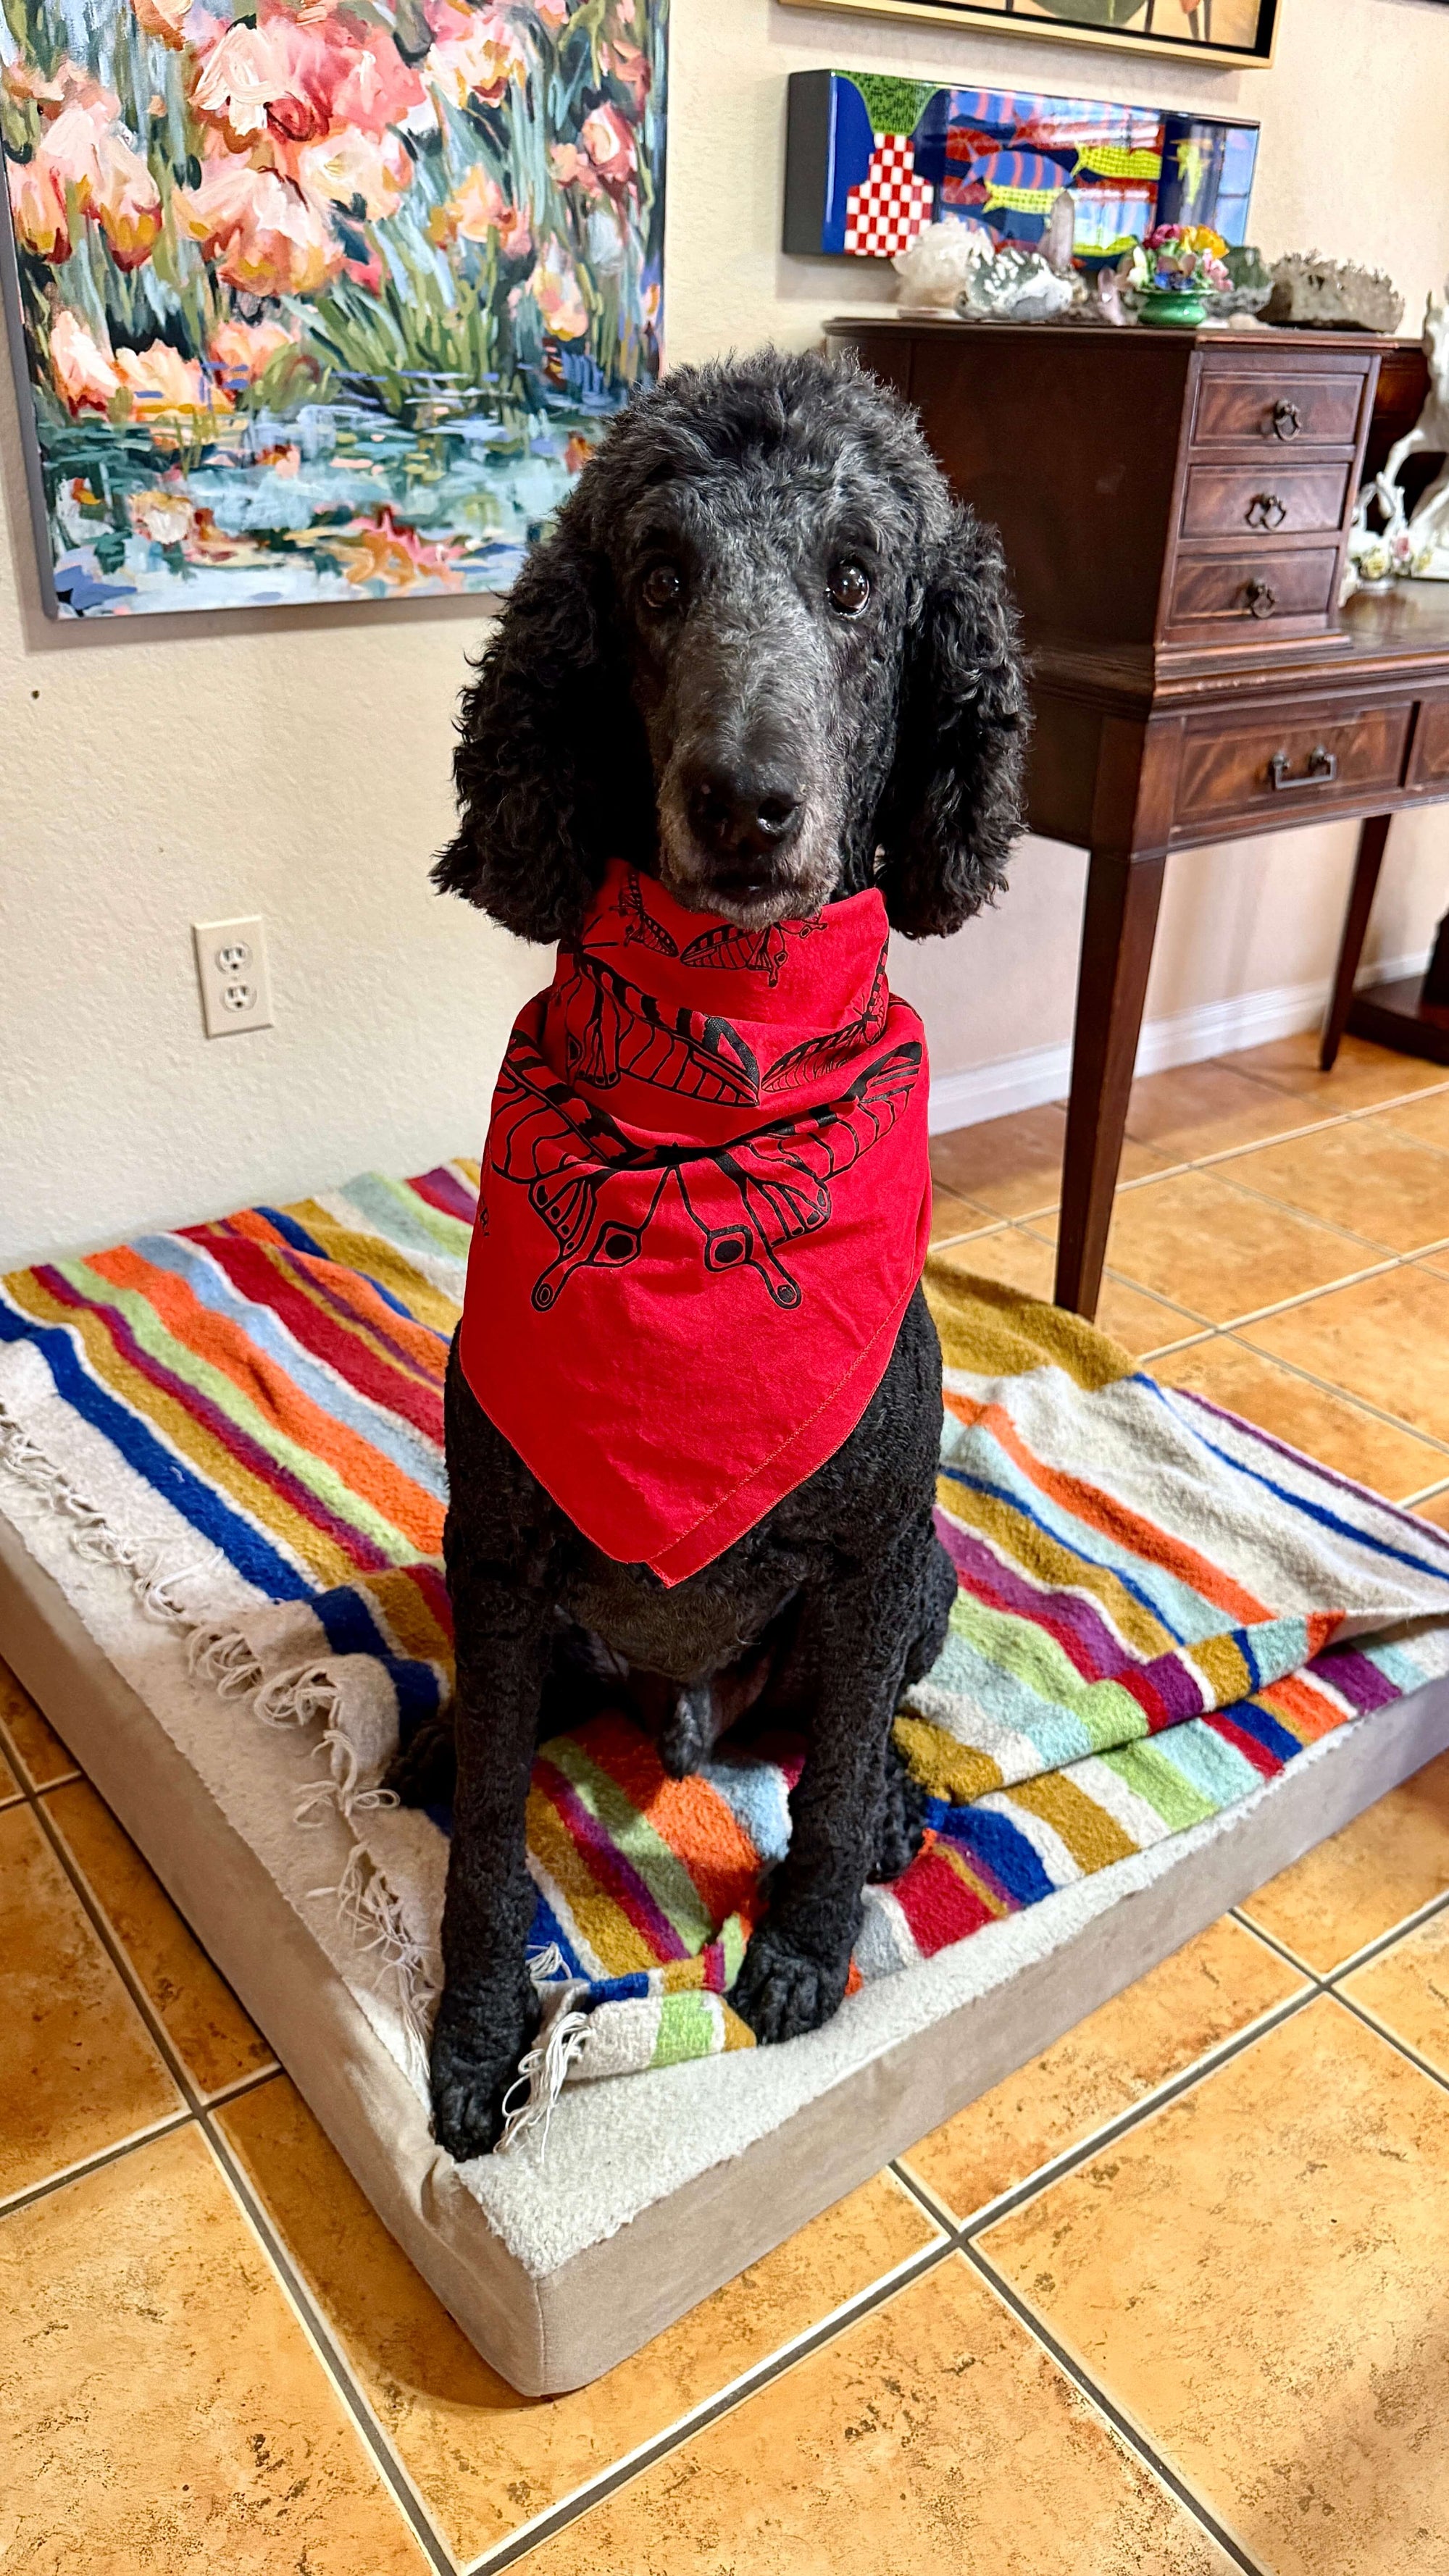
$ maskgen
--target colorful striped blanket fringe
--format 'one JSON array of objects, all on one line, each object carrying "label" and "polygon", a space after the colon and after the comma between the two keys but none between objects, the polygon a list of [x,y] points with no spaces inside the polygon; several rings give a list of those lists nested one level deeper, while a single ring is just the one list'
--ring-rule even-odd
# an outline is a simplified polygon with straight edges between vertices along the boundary
[{"label": "colorful striped blanket fringe", "polygon": [[[1079,1319],[935,1263],[926,1282],[946,1361],[938,1519],[959,1583],[943,1655],[899,1711],[894,1740],[929,1801],[923,1848],[894,1885],[869,1888],[849,1988],[901,1970],[1090,1874],[1215,1816],[1268,1783],[1306,1746],[1449,1669],[1449,1539],[1191,1394],[1165,1388]],[[401,1811],[380,1782],[394,1750],[451,1690],[451,1627],[441,1567],[443,1375],[463,1282],[478,1167],[459,1161],[407,1182],[373,1176],[286,1209],[260,1207],[0,1281],[0,1461],[71,1516],[79,1545],[122,1566],[153,1612],[187,1632],[195,1673],[269,1723],[307,1730],[323,1768],[303,1807],[333,1801],[355,1838],[338,1900],[393,1968],[420,2052],[440,1976],[438,1933],[450,1816]],[[804,1749],[788,1738],[722,1746],[696,1778],[669,1780],[651,1740],[620,1710],[541,1746],[528,1805],[529,1864],[538,1890],[531,1959],[545,2014],[515,2091],[508,2142],[543,2121],[561,2083],[623,2074],[755,2044],[727,1999],[789,1835],[789,1799]],[[52,1404],[181,1519],[204,1558],[169,1571],[24,1428],[38,1372]]]}]

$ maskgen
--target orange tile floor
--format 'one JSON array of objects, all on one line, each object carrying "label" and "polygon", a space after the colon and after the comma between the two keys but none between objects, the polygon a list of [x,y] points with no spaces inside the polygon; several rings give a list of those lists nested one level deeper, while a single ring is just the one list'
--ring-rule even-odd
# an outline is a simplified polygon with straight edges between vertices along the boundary
[{"label": "orange tile floor", "polygon": [[[1449,1761],[1445,1756],[593,2388],[553,2402],[522,2401],[480,2361],[380,2226],[240,2008],[55,1736],[0,1668],[0,2563],[90,2575],[365,2576],[527,2562],[546,2576],[1110,2576],[1442,2576],[1449,2554]],[[1137,1084],[1101,1320],[1154,1365],[1449,1526],[1449,1084],[1435,1070],[1351,1042],[1326,1082],[1305,1038]],[[1052,1107],[937,1140],[938,1236],[962,1266],[1045,1291],[1064,1118]]]}]

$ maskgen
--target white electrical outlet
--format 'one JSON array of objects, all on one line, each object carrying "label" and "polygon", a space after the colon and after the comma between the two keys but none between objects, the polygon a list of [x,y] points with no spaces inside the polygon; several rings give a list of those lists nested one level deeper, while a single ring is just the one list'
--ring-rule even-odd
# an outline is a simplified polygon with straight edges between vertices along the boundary
[{"label": "white electrical outlet", "polygon": [[193,936],[206,1033],[211,1039],[271,1026],[273,1020],[263,918],[250,918],[193,924]]}]

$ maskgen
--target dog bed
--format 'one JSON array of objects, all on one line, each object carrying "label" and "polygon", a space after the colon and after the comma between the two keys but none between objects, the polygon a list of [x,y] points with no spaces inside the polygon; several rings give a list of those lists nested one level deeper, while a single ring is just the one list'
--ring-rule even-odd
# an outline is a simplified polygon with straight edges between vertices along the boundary
[{"label": "dog bed", "polygon": [[894,1889],[871,1891],[850,1997],[827,2029],[779,2050],[753,2050],[726,1994],[785,1822],[792,1748],[768,1743],[722,1761],[682,1800],[621,1716],[542,1750],[532,1828],[547,2025],[519,2095],[523,2134],[511,2152],[459,2169],[430,2142],[422,2076],[448,1818],[392,1809],[377,1785],[393,1746],[449,1685],[448,1609],[436,1566],[442,1504],[440,1390],[477,1174],[459,1163],[407,1184],[373,1178],[289,1210],[262,1210],[11,1277],[0,1292],[0,1647],[123,1820],[241,1995],[388,2224],[490,2362],[529,2394],[581,2384],[625,2355],[1449,1742],[1449,1550],[1434,1531],[1188,1396],[1164,1391],[1089,1327],[984,1284],[932,1283],[948,1363],[941,1521],[962,1581],[946,1652],[897,1720],[897,1745],[930,1797],[928,1844]]}]

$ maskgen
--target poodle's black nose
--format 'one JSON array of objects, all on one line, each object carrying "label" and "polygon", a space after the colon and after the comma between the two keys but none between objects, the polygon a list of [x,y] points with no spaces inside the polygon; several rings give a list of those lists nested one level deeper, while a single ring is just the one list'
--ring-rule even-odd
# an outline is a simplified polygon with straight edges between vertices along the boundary
[{"label": "poodle's black nose", "polygon": [[774,773],[720,763],[701,773],[690,795],[688,809],[691,830],[700,850],[738,870],[752,871],[752,864],[769,859],[789,841],[798,826],[803,801],[792,785]]}]

